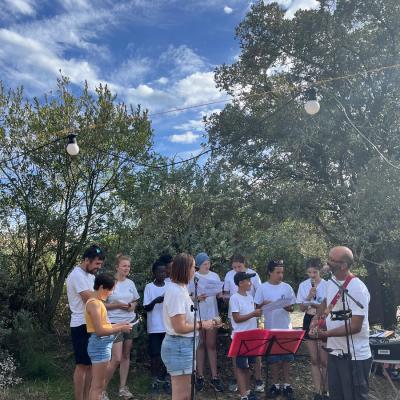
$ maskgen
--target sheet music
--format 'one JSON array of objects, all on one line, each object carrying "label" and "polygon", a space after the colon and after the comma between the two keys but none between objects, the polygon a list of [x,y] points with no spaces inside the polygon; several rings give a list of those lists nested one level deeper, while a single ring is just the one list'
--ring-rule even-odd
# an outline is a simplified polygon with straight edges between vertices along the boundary
[{"label": "sheet music", "polygon": [[[216,296],[218,294],[222,292],[222,290],[224,282],[205,278],[200,278],[198,282],[198,295],[204,295],[208,297],[212,296]],[[189,293],[194,293],[194,283],[195,282],[191,281],[188,286],[188,289]]]},{"label": "sheet music", "polygon": [[264,306],[263,307],[263,311],[266,312],[270,312],[274,310],[281,309],[285,307],[289,306],[296,303],[296,299],[293,297],[291,298],[286,298],[277,300]]}]

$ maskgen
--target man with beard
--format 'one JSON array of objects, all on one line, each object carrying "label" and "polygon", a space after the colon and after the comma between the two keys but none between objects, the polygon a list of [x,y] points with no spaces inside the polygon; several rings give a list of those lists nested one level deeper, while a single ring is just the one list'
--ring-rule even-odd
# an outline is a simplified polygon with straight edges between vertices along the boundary
[{"label": "man with beard", "polygon": [[81,264],[75,266],[67,278],[66,282],[68,301],[71,312],[71,323],[70,321],[72,343],[73,345],[76,365],[73,378],[75,400],[88,400],[91,378],[91,362],[87,350],[89,335],[86,329],[86,324],[84,314],[86,301],[93,295],[95,275],[101,267],[104,261],[105,255],[102,249],[95,245],[90,246],[92,247],[87,248],[83,254]]},{"label": "man with beard", "polygon": [[[369,333],[368,310],[370,295],[364,283],[350,272],[350,268],[353,263],[353,252],[347,247],[340,246],[330,249],[328,263],[334,279],[347,290],[349,294],[363,306],[361,307],[346,295],[345,308],[350,309],[352,315],[348,322],[348,332],[346,333],[345,321],[333,320],[330,313],[343,310],[342,295],[335,283],[330,280],[327,284],[326,297],[322,305],[326,319],[326,330],[319,328],[312,333],[320,339],[327,339],[327,348],[329,349],[328,364],[329,398],[333,400],[368,400],[368,379],[372,361],[369,343]],[[350,360],[348,354],[346,334],[350,334]]]}]

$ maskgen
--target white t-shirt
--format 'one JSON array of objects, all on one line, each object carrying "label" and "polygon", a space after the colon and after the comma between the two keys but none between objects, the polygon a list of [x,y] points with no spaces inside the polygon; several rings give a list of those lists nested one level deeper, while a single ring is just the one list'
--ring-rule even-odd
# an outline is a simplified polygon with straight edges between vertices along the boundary
[{"label": "white t-shirt", "polygon": [[191,299],[186,285],[184,286],[179,285],[171,281],[166,287],[164,298],[163,309],[163,320],[166,332],[169,335],[173,335],[189,337],[193,337],[193,331],[185,334],[178,334],[173,328],[171,321],[171,317],[181,314],[185,315],[185,319],[187,323],[194,323],[194,313],[191,309],[193,303]]},{"label": "white t-shirt", "polygon": [[[106,302],[110,304],[115,303],[122,303],[126,304],[134,302],[140,298],[135,285],[133,281],[127,278],[122,281],[117,281],[112,294]],[[120,309],[115,309],[111,310],[108,310],[108,317],[111,323],[119,323],[123,322],[132,321],[136,318],[136,313],[133,311],[128,311]]]},{"label": "white t-shirt", "polygon": [[167,284],[171,283],[172,282],[170,277],[166,277],[168,278],[165,278],[164,282]]},{"label": "white t-shirt", "polygon": [[88,291],[94,291],[94,284],[95,276],[85,271],[79,266],[75,266],[68,276],[66,280],[67,292],[68,301],[71,312],[71,316],[70,327],[76,327],[82,325],[86,323],[84,315],[85,309],[85,305],[80,295],[81,292]]},{"label": "white t-shirt", "polygon": [[[236,271],[232,269],[226,273],[224,281],[224,286],[223,288],[224,292],[229,292],[230,297],[231,296],[238,292],[238,287],[235,283],[234,281],[234,277],[236,273]],[[261,281],[259,276],[255,271],[249,268],[245,272],[250,274],[251,273],[256,273],[255,277],[251,278],[252,285],[250,291],[248,292],[253,298],[255,294],[257,289],[261,286]]]},{"label": "white t-shirt", "polygon": [[326,297],[326,289],[327,281],[321,279],[321,280],[316,288],[316,299],[312,298],[311,300],[306,300],[312,287],[311,280],[312,279],[308,279],[300,283],[297,294],[297,303],[299,304],[306,303],[321,304]]},{"label": "white t-shirt", "polygon": [[[276,301],[282,299],[293,299],[293,303],[296,303],[295,294],[291,286],[284,282],[274,285],[268,282],[265,282],[257,289],[254,300],[256,304],[261,304],[265,301]],[[282,308],[269,312],[265,312],[263,309],[264,319],[264,327],[267,329],[292,329],[292,326],[289,312]]]},{"label": "white t-shirt", "polygon": [[[199,316],[203,320],[209,320],[214,318],[219,315],[217,301],[216,296],[209,296],[203,301],[199,302]],[[203,278],[210,280],[220,281],[219,275],[214,272],[210,271],[206,274],[202,274],[198,272],[194,273],[200,280]]]},{"label": "white t-shirt", "polygon": [[[230,297],[229,302],[229,315],[235,312],[239,313],[239,315],[247,315],[255,310],[255,304],[252,296],[247,293],[246,297],[238,293],[237,292]],[[232,337],[237,332],[250,330],[257,329],[257,318],[253,317],[244,322],[236,323],[231,316],[232,332]]]},{"label": "white t-shirt", "polygon": [[[147,333],[161,333],[165,332],[165,328],[163,320],[163,303],[158,303],[154,305],[153,310],[147,313]],[[164,286],[157,286],[153,282],[145,285],[143,305],[145,306],[149,304],[156,298],[160,296],[164,296],[167,285],[164,282]]]},{"label": "white t-shirt", "polygon": [[[346,308],[352,309],[352,315],[364,316],[361,332],[353,335],[353,339],[355,354],[355,358],[358,360],[365,360],[371,358],[371,352],[369,342],[369,329],[368,312],[370,297],[369,291],[364,283],[358,278],[353,278],[347,286],[348,293],[363,305],[364,309],[362,309],[358,306],[348,297],[346,301]],[[347,346],[346,337],[328,337],[327,347],[333,349],[332,354],[337,355],[344,353],[347,353]],[[329,305],[338,291],[338,287],[332,282],[328,280],[326,294],[327,305]],[[344,325],[344,321],[331,321],[330,313],[326,319],[327,330],[331,330]],[[340,298],[333,309],[333,311],[343,310],[342,298]],[[350,341],[350,346],[353,359],[354,359],[354,353],[352,344]],[[341,284],[345,282],[337,281]],[[339,352],[337,349],[343,350]]]}]

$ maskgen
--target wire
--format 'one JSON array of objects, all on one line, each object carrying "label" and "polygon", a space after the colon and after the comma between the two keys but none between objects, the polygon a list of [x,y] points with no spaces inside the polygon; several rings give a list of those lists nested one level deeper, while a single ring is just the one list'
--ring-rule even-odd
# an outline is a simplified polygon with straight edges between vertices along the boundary
[{"label": "wire", "polygon": [[[260,97],[269,94],[276,94],[280,92],[280,90],[277,89],[258,93],[252,93],[245,95],[241,95],[236,98],[216,100],[205,103],[196,104],[191,106],[183,107],[179,107],[155,113],[147,114],[151,117],[193,109],[216,104],[221,104],[227,102],[236,100],[254,98]],[[309,83],[309,85],[316,86],[321,86],[327,83],[342,80],[350,79],[362,75],[375,73],[387,70],[400,68],[400,64],[394,64],[392,65],[379,67],[364,71],[360,71],[353,73],[340,76],[322,79]],[[5,164],[16,159],[41,149],[53,143],[66,138],[72,131],[76,132],[76,129],[71,129],[65,128],[61,130],[53,132],[52,135],[63,135],[58,138],[21,153],[8,159],[0,161],[0,165]],[[136,164],[151,168],[163,168],[188,162],[197,159],[213,150],[214,149],[208,149],[195,156],[189,158],[178,162],[174,162],[160,166],[156,166],[135,161]],[[343,112],[354,129],[378,151],[383,159],[393,167],[400,170],[400,167],[391,163],[368,138],[364,136],[348,117],[344,107]],[[98,128],[107,124],[106,122],[102,124],[92,124],[86,127],[87,130]],[[286,90],[294,91],[299,89],[294,85],[288,85]],[[133,116],[129,119],[133,121],[140,118],[137,116]]]}]

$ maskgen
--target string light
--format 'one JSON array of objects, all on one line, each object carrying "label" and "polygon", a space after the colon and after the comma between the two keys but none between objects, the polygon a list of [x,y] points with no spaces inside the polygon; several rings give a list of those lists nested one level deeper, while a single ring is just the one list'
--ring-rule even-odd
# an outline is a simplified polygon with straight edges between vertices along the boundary
[{"label": "string light", "polygon": [[307,94],[308,100],[304,105],[305,110],[309,115],[313,115],[317,114],[320,110],[320,105],[317,99],[317,90],[313,87],[308,90]]},{"label": "string light", "polygon": [[75,134],[70,134],[67,136],[68,140],[68,145],[67,143],[66,149],[67,153],[71,156],[76,156],[79,152],[79,146],[78,146],[76,138],[78,136]]}]

